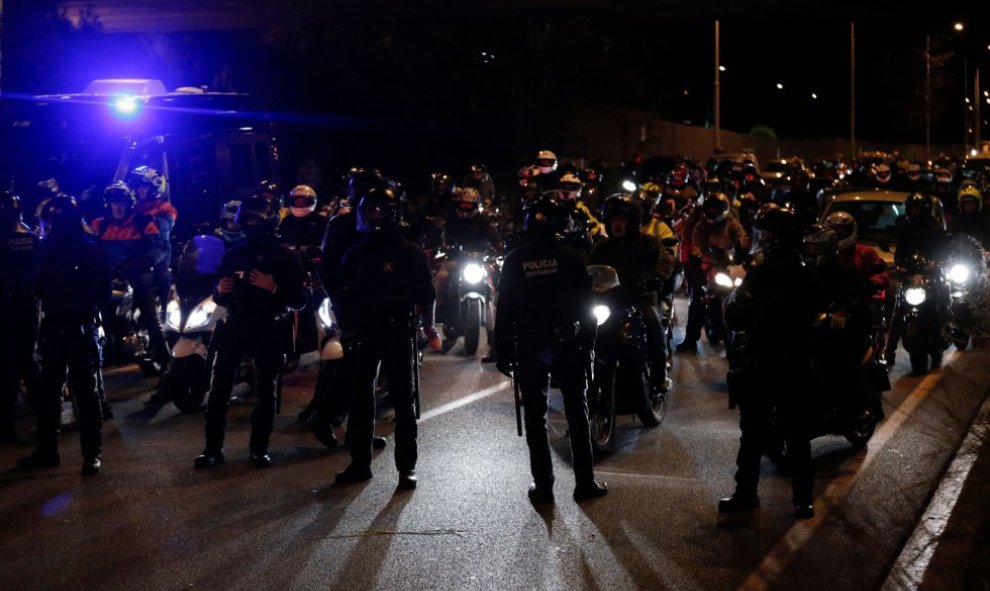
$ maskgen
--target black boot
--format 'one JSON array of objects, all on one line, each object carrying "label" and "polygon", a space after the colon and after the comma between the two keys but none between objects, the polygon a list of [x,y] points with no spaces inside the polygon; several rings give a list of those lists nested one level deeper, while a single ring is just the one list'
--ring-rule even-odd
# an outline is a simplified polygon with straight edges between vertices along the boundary
[{"label": "black boot", "polygon": [[102,465],[101,458],[98,456],[85,458],[81,470],[81,474],[85,476],[90,476],[98,474],[100,472]]},{"label": "black boot", "polygon": [[200,455],[194,459],[194,467],[198,469],[202,469],[215,467],[224,464],[225,458],[222,449],[218,450],[212,450],[208,448]]},{"label": "black boot", "polygon": [[550,486],[539,486],[535,483],[532,483],[529,488],[528,493],[529,498],[532,504],[537,505],[554,504],[554,497],[552,489]]},{"label": "black boot", "polygon": [[574,501],[581,501],[589,499],[597,498],[606,496],[608,491],[607,484],[603,482],[601,483],[591,480],[590,482],[578,484],[575,488],[573,494]]},{"label": "black boot", "polygon": [[725,514],[737,513],[755,510],[759,505],[759,498],[754,494],[742,494],[737,491],[730,496],[720,500],[718,504],[718,512]]},{"label": "black boot", "polygon": [[406,471],[400,471],[397,488],[401,490],[412,490],[416,488],[417,484],[417,478],[415,470],[408,470]]},{"label": "black boot", "polygon": [[35,449],[30,455],[17,460],[17,468],[26,470],[57,467],[60,465],[60,457],[57,450],[49,450]]}]

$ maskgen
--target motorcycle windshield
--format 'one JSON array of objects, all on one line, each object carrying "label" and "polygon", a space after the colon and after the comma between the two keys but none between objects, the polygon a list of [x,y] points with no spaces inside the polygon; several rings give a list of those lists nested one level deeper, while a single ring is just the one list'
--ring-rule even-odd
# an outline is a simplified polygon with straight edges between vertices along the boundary
[{"label": "motorcycle windshield", "polygon": [[200,235],[192,238],[183,249],[177,268],[176,284],[181,293],[191,290],[202,291],[207,284],[210,290],[225,251],[223,240],[213,236]]},{"label": "motorcycle windshield", "polygon": [[593,280],[593,289],[595,293],[604,293],[619,286],[619,279],[615,268],[605,265],[589,265],[587,269]]}]

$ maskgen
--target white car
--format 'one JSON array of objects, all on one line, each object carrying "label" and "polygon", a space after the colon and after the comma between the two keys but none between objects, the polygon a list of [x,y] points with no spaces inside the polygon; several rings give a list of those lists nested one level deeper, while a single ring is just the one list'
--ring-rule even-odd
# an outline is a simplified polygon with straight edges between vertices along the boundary
[{"label": "white car", "polygon": [[[860,189],[841,188],[825,190],[822,195],[822,213],[819,221],[823,222],[832,212],[843,211],[848,212],[856,219],[858,227],[858,237],[857,242],[874,248],[885,262],[892,266],[897,240],[895,229],[896,218],[904,214],[904,202],[909,193],[905,192],[874,189]],[[932,201],[932,214],[941,228],[946,229],[946,223],[940,199],[929,197]]]}]

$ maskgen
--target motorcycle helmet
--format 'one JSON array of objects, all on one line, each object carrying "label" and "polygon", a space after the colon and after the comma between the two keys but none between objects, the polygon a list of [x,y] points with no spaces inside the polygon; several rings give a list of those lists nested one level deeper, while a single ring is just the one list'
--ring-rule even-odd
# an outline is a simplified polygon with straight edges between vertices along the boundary
[{"label": "motorcycle helmet", "polygon": [[659,201],[662,192],[660,186],[655,183],[647,182],[640,187],[636,195],[641,207],[644,212],[653,212]]},{"label": "motorcycle helmet", "polygon": [[536,160],[536,165],[541,174],[548,174],[553,172],[557,169],[558,161],[556,154],[549,150],[540,150],[537,155]]},{"label": "motorcycle helmet", "polygon": [[557,190],[559,201],[574,204],[580,196],[583,186],[580,180],[575,174],[567,173],[560,178]]},{"label": "motorcycle helmet", "polygon": [[683,163],[681,163],[674,166],[669,175],[667,184],[675,188],[682,189],[686,185],[689,172],[687,165]]},{"label": "motorcycle helmet", "polygon": [[128,185],[122,181],[117,181],[106,188],[104,192],[104,202],[106,207],[110,208],[112,203],[122,203],[128,206],[126,210],[128,214],[133,210],[136,204],[136,198],[134,193]]},{"label": "motorcycle helmet", "polygon": [[876,168],[874,172],[874,176],[878,184],[883,185],[889,184],[892,176],[892,172],[890,166],[884,163],[880,163]]},{"label": "motorcycle helmet", "polygon": [[982,207],[983,197],[981,192],[975,183],[967,182],[960,187],[957,198],[960,212],[966,214],[972,214],[979,213]]},{"label": "motorcycle helmet", "polygon": [[930,217],[932,213],[932,205],[930,197],[922,193],[914,192],[907,196],[904,203],[905,215],[908,221],[913,221]]},{"label": "motorcycle helmet", "polygon": [[744,183],[748,184],[755,183],[759,177],[758,172],[754,163],[748,161],[743,165],[742,172],[742,179]]},{"label": "motorcycle helmet", "polygon": [[450,196],[454,191],[456,187],[453,178],[450,174],[442,172],[435,172],[431,174],[431,190],[434,195]]},{"label": "motorcycle helmet", "polygon": [[480,193],[477,189],[470,187],[462,187],[456,191],[453,200],[455,205],[457,216],[462,219],[472,219],[476,217],[480,209],[481,197]]},{"label": "motorcycle helmet", "polygon": [[282,205],[281,188],[278,183],[270,180],[263,180],[256,185],[255,196],[261,198],[272,204],[276,209],[280,209]]},{"label": "motorcycle helmet", "polygon": [[642,223],[642,211],[636,199],[630,193],[617,193],[608,197],[605,201],[603,207],[603,220],[606,226],[606,229],[610,231],[611,221],[617,217],[626,217],[629,221],[630,228],[638,228]]},{"label": "motorcycle helmet", "polygon": [[19,196],[9,191],[2,191],[0,194],[0,222],[3,228],[9,228],[20,224],[22,219],[22,206]]},{"label": "motorcycle helmet", "polygon": [[601,184],[604,180],[604,175],[598,168],[592,167],[586,167],[580,174],[583,182],[590,184]]},{"label": "motorcycle helmet", "polygon": [[520,186],[525,187],[529,182],[534,180],[540,173],[539,169],[535,166],[529,165],[531,166],[525,166],[519,169],[517,173],[517,178]]},{"label": "motorcycle helmet", "polygon": [[134,192],[137,198],[143,200],[161,199],[164,195],[166,190],[166,179],[161,175],[155,169],[148,166],[142,166],[134,169],[128,176],[127,184]]},{"label": "motorcycle helmet", "polygon": [[219,229],[224,239],[229,242],[234,242],[243,238],[244,234],[240,226],[237,222],[237,213],[241,203],[241,200],[231,200],[224,204],[220,210],[219,221]]},{"label": "motorcycle helmet", "polygon": [[317,203],[317,195],[314,189],[307,185],[298,185],[289,191],[289,205],[290,213],[295,217],[304,217],[315,211]]},{"label": "motorcycle helmet", "polygon": [[717,176],[710,176],[701,184],[701,194],[706,198],[713,195],[724,192],[724,188],[722,180]]},{"label": "motorcycle helmet", "polygon": [[39,217],[42,237],[80,234],[84,233],[83,215],[75,199],[70,196],[60,194],[49,199],[43,208]]},{"label": "motorcycle helmet", "polygon": [[917,181],[921,179],[922,173],[922,169],[920,163],[916,162],[912,162],[908,165],[906,173],[909,180],[913,181]]},{"label": "motorcycle helmet", "polygon": [[801,220],[793,210],[777,206],[767,207],[768,204],[761,207],[754,221],[753,239],[754,251],[763,252],[767,255],[773,257],[800,253],[803,236],[803,224]]},{"label": "motorcycle helmet", "polygon": [[808,174],[802,168],[794,171],[790,174],[789,181],[790,189],[793,191],[807,191],[810,181]]},{"label": "motorcycle helmet", "polygon": [[858,225],[856,219],[850,213],[843,211],[837,211],[828,215],[825,220],[825,226],[834,230],[836,234],[838,251],[843,251],[853,246],[857,240],[858,232]]},{"label": "motorcycle helmet", "polygon": [[389,188],[373,188],[359,199],[357,209],[357,230],[365,234],[380,235],[391,233],[397,230],[401,221],[402,212],[401,205],[393,190]]},{"label": "motorcycle helmet", "polygon": [[259,196],[253,196],[241,202],[237,210],[235,220],[250,242],[273,237],[278,220],[278,211],[271,201]]},{"label": "motorcycle helmet", "polygon": [[826,226],[814,224],[805,232],[802,243],[802,256],[806,264],[813,267],[820,267],[836,257],[838,250],[838,238],[835,230]]},{"label": "motorcycle helmet", "polygon": [[717,224],[725,220],[728,216],[730,208],[730,202],[728,196],[723,193],[717,193],[712,195],[707,196],[702,204],[703,214],[708,224],[713,225]]},{"label": "motorcycle helmet", "polygon": [[347,183],[349,199],[352,203],[356,203],[365,195],[373,189],[380,188],[385,188],[387,185],[385,178],[379,170],[375,169],[366,169],[355,166],[350,169],[347,175]]},{"label": "motorcycle helmet", "polygon": [[943,184],[948,184],[952,182],[953,175],[951,171],[943,166],[937,165],[933,171],[936,182]]},{"label": "motorcycle helmet", "polygon": [[527,204],[524,210],[524,230],[530,237],[543,238],[550,238],[564,231],[569,217],[562,206],[555,200],[546,196],[540,196]]}]

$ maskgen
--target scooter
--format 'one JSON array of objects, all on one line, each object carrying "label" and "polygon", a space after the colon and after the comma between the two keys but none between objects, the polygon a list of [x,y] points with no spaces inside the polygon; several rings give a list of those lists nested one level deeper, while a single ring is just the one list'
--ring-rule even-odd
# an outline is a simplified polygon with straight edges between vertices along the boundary
[{"label": "scooter", "polygon": [[179,260],[175,295],[166,308],[165,333],[171,349],[172,359],[168,370],[162,380],[166,395],[182,413],[192,413],[201,408],[209,388],[214,355],[209,348],[210,339],[218,322],[226,317],[226,310],[213,301],[212,292],[217,280],[216,273],[223,255],[225,248],[222,240],[213,236],[200,235],[192,238],[184,248]]},{"label": "scooter", "polygon": [[647,325],[636,304],[636,294],[620,285],[617,273],[613,267],[602,265],[592,265],[587,268],[592,277],[596,299],[594,311],[598,326],[593,370],[588,391],[588,403],[593,449],[600,454],[609,451],[614,443],[616,414],[636,414],[646,427],[656,427],[665,419],[670,391],[654,388],[647,344]]}]

